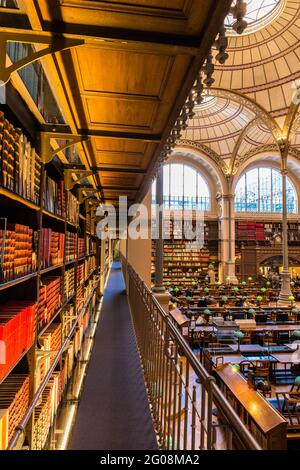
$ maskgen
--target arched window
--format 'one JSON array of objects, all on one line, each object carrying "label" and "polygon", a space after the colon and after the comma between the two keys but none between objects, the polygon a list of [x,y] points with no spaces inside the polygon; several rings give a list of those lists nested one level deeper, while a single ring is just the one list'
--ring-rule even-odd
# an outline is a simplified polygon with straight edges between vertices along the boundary
[{"label": "arched window", "polygon": [[[195,209],[205,211],[210,210],[210,192],[206,182],[199,172],[189,165],[181,164],[168,164],[164,166],[164,204],[165,208],[174,210],[179,209]],[[153,203],[155,203],[156,187],[156,180],[152,187],[152,197]]]},{"label": "arched window", "polygon": [[[281,174],[278,170],[270,168],[255,168],[244,173],[237,184],[235,192],[235,210],[238,212],[251,212],[274,213],[282,213],[282,179]],[[287,209],[289,213],[297,213],[297,198],[295,189],[290,180],[287,178]]]}]

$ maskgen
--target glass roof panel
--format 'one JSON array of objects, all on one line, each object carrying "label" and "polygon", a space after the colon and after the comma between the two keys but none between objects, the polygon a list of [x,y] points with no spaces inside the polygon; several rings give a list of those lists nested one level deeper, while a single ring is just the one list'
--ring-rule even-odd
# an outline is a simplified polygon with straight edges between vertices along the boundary
[{"label": "glass roof panel", "polygon": [[[278,12],[284,4],[284,0],[247,0],[247,12],[245,18],[248,24],[245,34],[256,31],[263,27],[274,19]],[[230,13],[225,20],[225,24],[231,34],[234,34],[233,28],[232,30],[231,26],[236,21]],[[234,1],[233,5],[236,3]]]}]

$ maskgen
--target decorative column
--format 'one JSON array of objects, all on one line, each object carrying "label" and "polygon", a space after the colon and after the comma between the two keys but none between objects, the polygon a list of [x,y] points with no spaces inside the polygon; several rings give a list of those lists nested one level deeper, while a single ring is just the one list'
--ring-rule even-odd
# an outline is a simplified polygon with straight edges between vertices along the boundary
[{"label": "decorative column", "polygon": [[235,226],[234,203],[234,195],[229,192],[228,194],[218,196],[217,198],[219,206],[219,222],[220,244],[220,260],[221,264],[219,274],[219,281],[226,284],[238,284],[238,280],[235,273]]},{"label": "decorative column", "polygon": [[286,142],[280,146],[281,154],[281,163],[282,185],[282,238],[283,260],[283,270],[281,276],[282,283],[281,284],[281,289],[279,297],[279,305],[285,305],[290,304],[289,298],[292,294],[291,287],[291,278],[289,270],[289,259],[288,236],[288,229],[287,206],[287,177],[288,173],[287,166],[288,149],[288,145]]},{"label": "decorative column", "polygon": [[157,234],[155,256],[155,285],[153,289],[153,293],[165,311],[168,313],[169,311],[168,304],[169,306],[170,294],[166,290],[164,286],[163,279],[164,253],[164,242],[163,231],[164,223],[163,216],[164,218],[163,203],[163,188],[164,184],[163,179],[163,165],[161,165],[157,176],[156,185],[156,220],[158,229]]}]

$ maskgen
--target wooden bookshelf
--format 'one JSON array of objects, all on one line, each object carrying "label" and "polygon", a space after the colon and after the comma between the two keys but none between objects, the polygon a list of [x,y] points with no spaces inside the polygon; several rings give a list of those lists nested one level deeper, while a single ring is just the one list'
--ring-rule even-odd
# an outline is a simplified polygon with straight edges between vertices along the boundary
[{"label": "wooden bookshelf", "polygon": [[[43,355],[41,348],[42,343],[49,346],[50,350],[58,350],[77,319],[80,318],[69,345],[62,353],[57,366],[50,378],[39,405],[35,410],[27,434],[30,449],[46,449],[50,428],[64,396],[64,392],[72,378],[72,372],[89,326],[93,320],[100,292],[99,287],[100,283],[99,272],[102,277],[108,274],[109,267],[102,263],[101,252],[105,251],[106,255],[103,259],[105,263],[110,263],[109,244],[100,243],[96,236],[95,221],[81,210],[75,194],[69,193],[64,188],[63,166],[58,163],[43,165],[32,144],[25,139],[21,131],[16,129],[0,114],[0,120],[6,127],[5,141],[0,127],[0,183],[1,217],[11,224],[21,224],[29,228],[32,235],[32,246],[30,264],[32,272],[9,280],[0,284],[0,305],[12,299],[17,302],[29,301],[35,305],[33,332],[34,342],[23,350],[2,375],[0,370],[0,391],[5,388],[8,380],[18,374],[22,374],[28,377],[29,398],[24,410],[18,414],[20,420],[9,422],[10,409],[0,415],[1,432],[5,439],[0,442],[0,450],[7,447],[12,436],[34,395],[43,377],[47,374],[52,360]],[[51,230],[64,238],[62,262],[42,268],[42,239],[43,229]],[[10,406],[14,406],[16,396],[22,395],[21,382],[20,389],[12,387],[12,397]],[[46,180],[49,187],[47,193],[48,197],[59,197],[59,204],[54,200],[47,203],[44,190]],[[24,175],[18,176],[24,162],[32,158],[29,169],[24,170]],[[56,260],[57,240],[51,246],[51,259]],[[69,234],[71,248],[67,262],[67,234]],[[46,287],[53,279],[53,286],[46,301],[44,297],[48,295]],[[70,274],[70,269],[74,271],[68,291],[66,281]],[[0,268],[2,267],[3,249],[1,244]],[[18,272],[12,265],[11,270],[12,276]],[[37,174],[42,185],[37,187]],[[78,272],[81,277],[80,282],[76,283]],[[21,161],[19,157],[21,150],[24,154]],[[7,161],[3,164],[4,152]],[[11,136],[6,133],[11,130]],[[8,230],[6,224],[3,230]]]},{"label": "wooden bookshelf", "polygon": [[[203,246],[191,244],[188,240],[180,239],[176,239],[181,229],[176,222],[172,221],[165,222],[165,226],[170,229],[165,232],[170,235],[164,242],[164,281],[165,285],[173,285],[180,286],[184,288],[190,286],[190,288],[193,281],[198,283],[204,281],[208,273],[208,268],[211,263],[214,267],[217,280],[218,262],[218,228],[216,223],[203,223],[204,235]],[[152,242],[152,279],[154,282],[155,270],[155,239]]]}]

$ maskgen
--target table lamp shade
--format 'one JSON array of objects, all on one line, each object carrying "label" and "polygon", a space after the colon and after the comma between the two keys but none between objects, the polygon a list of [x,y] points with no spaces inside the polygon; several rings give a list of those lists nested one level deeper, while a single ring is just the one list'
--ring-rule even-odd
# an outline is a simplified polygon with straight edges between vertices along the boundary
[{"label": "table lamp shade", "polygon": [[235,336],[239,339],[243,339],[245,335],[244,334],[242,331],[239,330],[235,332]]},{"label": "table lamp shade", "polygon": [[204,314],[209,315],[211,314],[211,311],[209,309],[205,309],[204,312]]},{"label": "table lamp shade", "polygon": [[294,385],[295,385],[299,387],[300,387],[300,376],[298,376],[295,378]]},{"label": "table lamp shade", "polygon": [[293,332],[293,336],[297,338],[300,338],[300,330],[296,330]]}]

